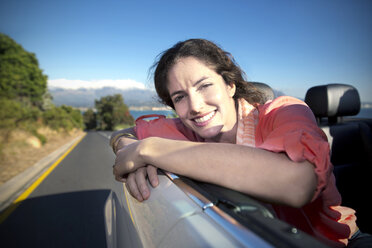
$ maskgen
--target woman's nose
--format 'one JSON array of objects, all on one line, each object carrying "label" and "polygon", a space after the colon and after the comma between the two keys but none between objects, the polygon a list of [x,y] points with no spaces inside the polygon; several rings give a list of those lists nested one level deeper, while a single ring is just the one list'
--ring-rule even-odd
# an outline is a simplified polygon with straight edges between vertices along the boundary
[{"label": "woman's nose", "polygon": [[190,95],[189,98],[189,106],[190,114],[195,115],[201,112],[203,108],[203,100],[200,96],[196,94],[197,95]]}]

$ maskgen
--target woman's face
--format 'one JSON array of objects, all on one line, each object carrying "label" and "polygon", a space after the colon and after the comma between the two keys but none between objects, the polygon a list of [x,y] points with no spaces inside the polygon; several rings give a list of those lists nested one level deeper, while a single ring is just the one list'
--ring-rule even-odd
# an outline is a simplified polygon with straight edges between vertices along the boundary
[{"label": "woman's face", "polygon": [[171,68],[168,73],[168,90],[175,108],[175,110],[179,117],[186,126],[208,141],[215,142],[224,142],[235,143],[237,124],[237,116],[233,97],[235,93],[235,84],[227,85],[222,77],[199,60],[193,57],[186,57],[178,60]]}]

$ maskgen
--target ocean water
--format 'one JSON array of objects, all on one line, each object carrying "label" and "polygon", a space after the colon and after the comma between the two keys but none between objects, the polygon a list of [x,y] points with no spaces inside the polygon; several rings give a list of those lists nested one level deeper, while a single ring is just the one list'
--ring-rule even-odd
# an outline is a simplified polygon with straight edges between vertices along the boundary
[{"label": "ocean water", "polygon": [[372,108],[362,108],[359,113],[359,114],[354,117],[365,118],[372,118]]}]

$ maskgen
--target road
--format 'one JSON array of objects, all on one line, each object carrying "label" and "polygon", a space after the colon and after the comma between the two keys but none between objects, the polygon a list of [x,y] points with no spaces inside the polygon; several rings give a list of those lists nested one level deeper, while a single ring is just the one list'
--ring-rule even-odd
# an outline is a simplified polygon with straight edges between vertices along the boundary
[{"label": "road", "polygon": [[0,226],[0,247],[7,247],[110,247],[139,247],[139,241],[127,209],[126,200],[123,189],[123,184],[115,181],[112,172],[112,166],[114,159],[114,155],[108,144],[109,133],[101,132],[89,132],[84,138],[41,183],[5,220]]}]

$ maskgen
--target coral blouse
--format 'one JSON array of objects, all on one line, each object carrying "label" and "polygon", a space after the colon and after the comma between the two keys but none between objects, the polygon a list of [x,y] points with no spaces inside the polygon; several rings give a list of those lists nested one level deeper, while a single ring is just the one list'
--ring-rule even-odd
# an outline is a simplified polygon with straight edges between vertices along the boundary
[{"label": "coral blouse", "polygon": [[313,164],[317,178],[317,187],[313,197],[310,203],[301,208],[295,208],[279,205],[272,205],[279,219],[283,220],[314,236],[330,246],[337,247],[344,247],[353,233],[357,230],[355,212],[353,209],[340,206],[341,202],[341,197],[335,185],[335,178],[332,172],[334,168],[330,162],[330,150],[326,135],[323,132],[317,125],[315,118],[311,110],[304,102],[292,97],[282,96],[256,108],[243,99],[239,99],[238,121],[237,144],[245,145],[267,150],[274,152],[285,152],[292,161],[298,162],[307,160]]}]

